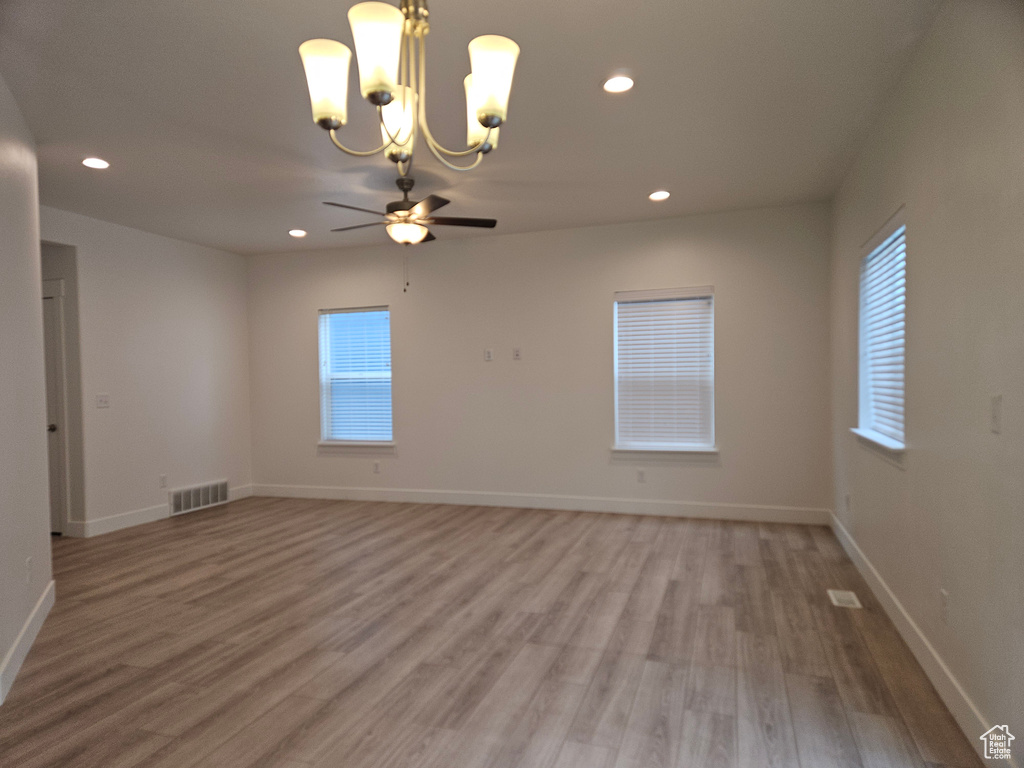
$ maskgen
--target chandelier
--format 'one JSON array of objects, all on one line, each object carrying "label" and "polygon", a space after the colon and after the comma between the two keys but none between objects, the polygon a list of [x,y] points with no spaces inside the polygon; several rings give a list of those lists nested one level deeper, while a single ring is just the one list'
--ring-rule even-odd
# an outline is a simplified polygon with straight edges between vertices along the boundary
[{"label": "chandelier", "polygon": [[[472,73],[464,79],[467,110],[467,149],[447,150],[434,139],[426,120],[426,61],[425,38],[429,31],[427,0],[401,0],[401,9],[382,2],[361,2],[347,12],[356,50],[361,94],[377,111],[383,144],[369,152],[350,149],[338,141],[338,130],[347,123],[348,77],[352,54],[348,46],[331,39],[311,39],[298,47],[307,79],[314,121],[328,132],[334,145],[344,152],[361,158],[383,153],[397,165],[400,176],[405,177],[411,168],[414,146],[421,142],[444,166],[457,171],[471,170],[480,164],[482,157],[498,145],[499,126],[506,120],[509,95],[519,48],[513,40],[495,34],[476,37],[468,45]],[[476,155],[470,164],[462,165],[451,161]]]}]

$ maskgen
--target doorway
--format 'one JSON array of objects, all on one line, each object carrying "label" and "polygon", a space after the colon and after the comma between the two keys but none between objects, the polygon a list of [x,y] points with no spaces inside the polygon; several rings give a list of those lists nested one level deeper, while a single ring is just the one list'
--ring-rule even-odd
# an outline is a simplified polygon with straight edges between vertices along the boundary
[{"label": "doorway", "polygon": [[52,534],[64,534],[70,515],[70,465],[67,435],[67,397],[66,332],[64,298],[64,281],[60,279],[43,280],[43,308],[48,444],[50,503],[50,525]]},{"label": "doorway", "polygon": [[44,354],[46,373],[47,422],[39,428],[46,428],[49,454],[51,509],[51,531],[68,536],[83,536],[85,532],[85,494],[83,448],[83,426],[79,324],[77,249],[73,246],[43,241],[41,245],[42,296],[44,325]]}]

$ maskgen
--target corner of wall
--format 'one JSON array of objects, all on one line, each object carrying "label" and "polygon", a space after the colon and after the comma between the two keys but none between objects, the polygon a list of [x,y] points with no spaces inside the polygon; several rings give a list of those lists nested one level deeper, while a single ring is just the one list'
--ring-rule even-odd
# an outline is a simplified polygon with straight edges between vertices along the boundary
[{"label": "corner of wall", "polygon": [[55,601],[55,582],[51,580],[38,600],[18,635],[14,643],[0,663],[0,706],[4,702],[14,683],[15,679]]}]

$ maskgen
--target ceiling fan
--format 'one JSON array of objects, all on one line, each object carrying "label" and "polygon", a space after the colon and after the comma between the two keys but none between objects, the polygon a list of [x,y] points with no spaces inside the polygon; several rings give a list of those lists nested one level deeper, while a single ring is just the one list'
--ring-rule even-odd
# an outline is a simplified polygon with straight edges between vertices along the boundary
[{"label": "ceiling fan", "polygon": [[416,203],[409,200],[409,194],[414,184],[414,179],[407,177],[401,177],[396,180],[396,184],[403,194],[403,200],[388,202],[385,213],[354,206],[332,202],[323,202],[328,205],[385,217],[383,221],[332,229],[331,232],[341,232],[373,226],[384,225],[389,236],[396,242],[405,245],[427,242],[436,239],[427,227],[433,225],[467,226],[485,228],[494,228],[497,223],[495,219],[457,217],[438,217],[429,215],[434,211],[448,204],[451,201],[436,195],[431,195]]}]

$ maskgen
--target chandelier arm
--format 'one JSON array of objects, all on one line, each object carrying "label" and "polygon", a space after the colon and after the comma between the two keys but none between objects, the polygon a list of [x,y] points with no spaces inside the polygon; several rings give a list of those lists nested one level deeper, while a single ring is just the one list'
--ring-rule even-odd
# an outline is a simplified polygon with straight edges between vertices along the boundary
[{"label": "chandelier arm", "polygon": [[385,148],[393,144],[400,147],[405,145],[400,143],[396,137],[391,134],[383,118],[382,107],[377,107],[378,111],[379,121],[381,129],[386,136],[388,140],[384,147]]},{"label": "chandelier arm", "polygon": [[[331,129],[329,133],[331,140],[337,148],[350,155],[360,157],[367,157],[375,155],[385,150],[391,142],[386,142],[376,149],[369,151],[361,151],[349,149],[340,143],[336,136],[336,129]],[[381,109],[378,106],[378,111]]]},{"label": "chandelier arm", "polygon": [[403,38],[401,46],[401,53],[400,74],[403,78],[403,84],[412,88],[415,92],[417,84],[415,77],[415,61],[414,57],[415,47],[415,37],[410,24],[403,33]]},{"label": "chandelier arm", "polygon": [[[422,129],[425,142],[435,157],[448,167],[454,170],[469,170],[479,165],[482,154],[480,150],[490,136],[490,128],[486,139],[464,151],[456,151],[448,150],[435,140],[430,131],[426,118],[425,92],[426,88],[425,77],[425,41],[423,36],[421,32],[417,36],[419,44],[419,69],[418,73],[419,81],[418,107],[419,123]],[[441,157],[441,153],[450,157],[464,157],[477,153],[478,157],[472,165],[464,167],[455,166]]]},{"label": "chandelier arm", "polygon": [[409,85],[408,78],[408,59],[406,47],[406,41],[408,37],[409,22],[408,18],[403,25],[400,44],[400,53],[398,73],[399,85]]},{"label": "chandelier arm", "polygon": [[[408,139],[404,142],[400,142],[397,136],[392,135],[383,117],[383,108],[379,105],[377,108],[380,125],[382,130],[389,140],[388,146],[393,143],[396,147],[406,147],[409,143]],[[407,74],[408,66],[408,58],[404,43],[400,45],[399,80],[399,86],[406,85],[409,83],[402,81],[403,67]],[[402,109],[404,114],[406,108],[407,100],[414,97],[405,90],[401,90]],[[397,133],[400,134],[402,126],[400,125]],[[403,30],[403,39],[407,33]],[[412,138],[412,132],[409,137]]]},{"label": "chandelier arm", "polygon": [[483,157],[483,153],[477,153],[476,157],[472,164],[465,166],[458,166],[452,163],[443,156],[435,147],[432,142],[426,142],[428,148],[438,161],[448,168],[455,171],[468,171],[477,167],[482,161]]},{"label": "chandelier arm", "polygon": [[[415,136],[415,118],[413,122],[413,128],[408,139],[404,142],[400,142],[398,136],[392,135],[383,117],[383,107],[377,106],[380,128],[389,141],[385,146],[393,144],[397,147],[407,147]],[[408,86],[409,72],[409,56],[406,51],[405,38],[409,37],[403,29],[403,40],[400,46],[399,79],[399,87]],[[401,93],[403,116],[407,105],[407,99],[415,97],[415,90],[403,88]],[[406,175],[408,171],[401,173],[401,164],[399,164],[400,175]],[[402,126],[400,124],[397,134],[401,133]],[[408,91],[413,90],[411,95]],[[403,82],[403,72],[405,77]]]},{"label": "chandelier arm", "polygon": [[[400,57],[399,72],[400,86],[407,86],[402,91],[402,106],[403,118],[409,105],[407,100],[412,100],[414,109],[417,99],[416,90],[410,80],[410,61],[411,49],[407,52],[404,39],[400,46]],[[414,146],[415,131],[416,125],[415,113],[413,110],[413,119],[409,137],[402,143],[388,131],[389,138],[398,147]],[[403,37],[411,37],[403,30]],[[401,134],[401,125],[397,133]],[[404,72],[404,81],[402,78]]]},{"label": "chandelier arm", "polygon": [[413,27],[410,23],[404,32],[404,37],[402,43],[402,58],[404,67],[399,74],[404,77],[404,86],[415,95],[412,124],[410,135],[410,145],[412,149],[407,160],[396,165],[401,178],[406,178],[410,174],[415,156],[415,149],[416,139],[419,132],[418,118],[416,107],[420,101],[416,82],[414,53],[415,49],[415,38],[412,33]]},{"label": "chandelier arm", "polygon": [[429,130],[424,121],[424,134],[427,139],[428,145],[440,152],[450,157],[456,158],[469,156],[475,153],[480,153],[481,149],[490,137],[490,129],[488,129],[488,133],[485,139],[466,150],[460,151],[454,151],[446,149],[435,140]]}]

